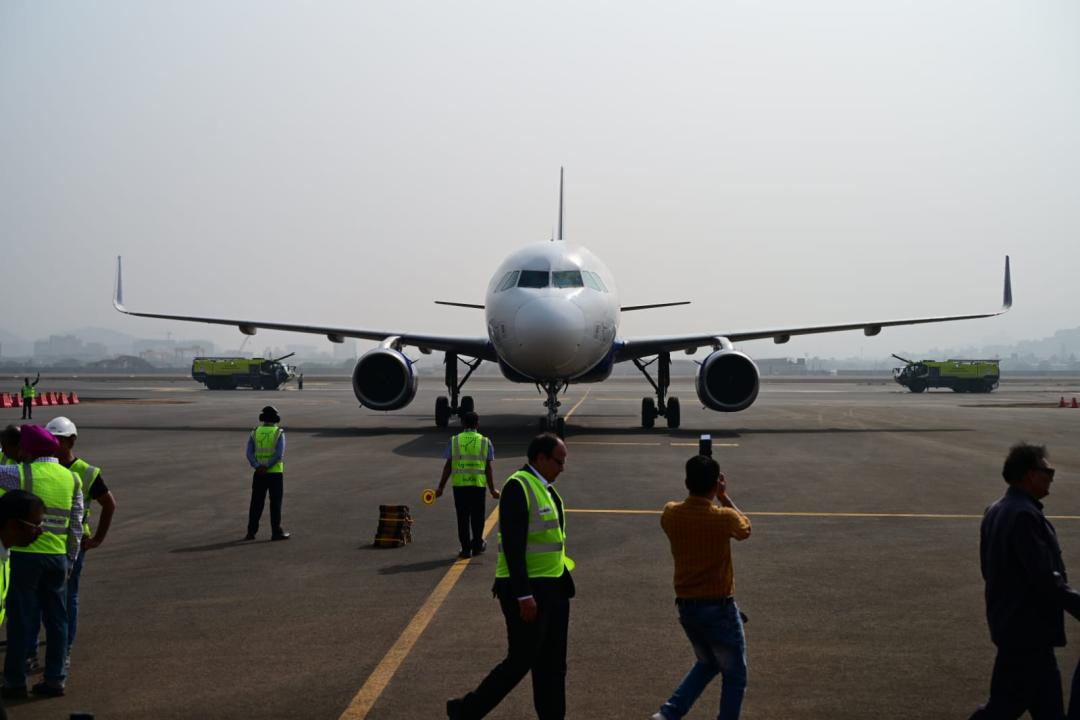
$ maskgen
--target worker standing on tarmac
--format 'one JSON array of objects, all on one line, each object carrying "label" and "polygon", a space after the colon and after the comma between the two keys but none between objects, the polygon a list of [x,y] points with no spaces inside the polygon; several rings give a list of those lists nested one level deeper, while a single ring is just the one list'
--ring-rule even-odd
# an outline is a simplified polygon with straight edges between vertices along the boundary
[{"label": "worker standing on tarmac", "polygon": [[448,479],[452,476],[452,480],[459,539],[461,545],[460,558],[466,558],[483,553],[486,549],[483,533],[486,508],[485,503],[485,489],[489,490],[494,500],[500,497],[499,491],[494,488],[492,463],[494,459],[494,448],[490,440],[478,432],[479,420],[477,413],[471,411],[461,414],[463,431],[451,439],[444,454],[446,459],[435,497],[441,497]]},{"label": "worker standing on tarmac", "polygon": [[[5,613],[4,609],[10,582],[10,550],[15,547],[24,547],[30,545],[43,533],[45,506],[40,498],[23,490],[11,490],[0,496],[0,625],[4,621]],[[7,720],[7,713],[0,704],[0,720]]]},{"label": "worker standing on tarmac", "polygon": [[24,378],[24,384],[21,391],[22,403],[22,419],[32,419],[32,412],[33,402],[36,397],[36,386],[40,380],[40,373],[38,373],[33,383],[30,382],[28,377]]},{"label": "worker standing on tarmac", "polygon": [[7,465],[19,463],[19,449],[20,428],[15,425],[9,425],[0,432],[0,465]]},{"label": "worker standing on tarmac", "polygon": [[77,558],[82,536],[83,494],[79,477],[59,464],[57,457],[61,448],[55,437],[40,426],[28,424],[21,427],[20,454],[29,461],[19,465],[0,466],[0,490],[23,489],[39,497],[46,507],[42,534],[27,548],[14,548],[11,558],[11,581],[7,604],[7,644],[4,665],[3,698],[27,698],[26,677],[26,658],[34,639],[30,632],[44,619],[47,647],[44,681],[33,686],[34,695],[63,696],[65,691],[66,670],[64,661],[67,644],[67,624],[65,583],[70,568]]},{"label": "worker standing on tarmac", "polygon": [[[115,498],[105,483],[99,468],[74,455],[73,449],[77,439],[77,427],[71,420],[63,416],[52,419],[45,428],[56,437],[61,448],[57,458],[62,466],[71,470],[81,479],[84,497],[85,511],[83,522],[83,536],[80,550],[67,582],[67,614],[68,620],[67,657],[74,642],[78,620],[80,578],[87,551],[100,546],[104,541],[109,530],[116,507]],[[97,530],[92,533],[90,525],[92,499],[101,505],[101,516],[97,523]],[[32,655],[36,659],[36,646]],[[35,645],[38,633],[34,633]]]},{"label": "worker standing on tarmac", "polygon": [[288,540],[291,534],[282,530],[281,517],[283,494],[283,458],[285,450],[285,433],[278,425],[281,419],[279,414],[273,406],[265,406],[259,416],[261,424],[252,431],[247,444],[247,460],[254,469],[247,533],[244,540],[254,540],[257,534],[267,492],[270,498],[271,541]]}]

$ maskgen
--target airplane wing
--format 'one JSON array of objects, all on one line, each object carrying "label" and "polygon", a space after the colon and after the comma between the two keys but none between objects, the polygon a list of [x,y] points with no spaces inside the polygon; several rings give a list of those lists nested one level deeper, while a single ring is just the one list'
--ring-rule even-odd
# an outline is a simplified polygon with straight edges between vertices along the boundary
[{"label": "airplane wing", "polygon": [[378,341],[392,341],[396,344],[418,347],[422,352],[439,351],[453,352],[469,357],[492,361],[498,359],[488,337],[465,337],[415,333],[398,330],[383,330],[364,328],[337,327],[262,321],[246,319],[233,319],[129,311],[123,304],[121,257],[118,257],[115,291],[113,301],[114,306],[118,311],[133,316],[202,323],[235,326],[245,335],[254,335],[257,329],[278,330],[301,333],[324,335],[332,342],[341,343],[346,337]]},{"label": "airplane wing", "polygon": [[726,341],[735,342],[771,338],[778,344],[786,343],[793,336],[855,330],[862,330],[866,336],[878,335],[884,327],[934,323],[991,317],[1003,314],[1012,306],[1012,295],[1009,259],[1006,255],[1002,309],[994,312],[974,314],[926,317],[883,321],[854,322],[837,324],[766,329],[730,332],[720,332],[691,335],[678,335],[623,339],[615,357],[616,362],[651,356],[663,352],[690,351],[703,346],[724,346]]}]

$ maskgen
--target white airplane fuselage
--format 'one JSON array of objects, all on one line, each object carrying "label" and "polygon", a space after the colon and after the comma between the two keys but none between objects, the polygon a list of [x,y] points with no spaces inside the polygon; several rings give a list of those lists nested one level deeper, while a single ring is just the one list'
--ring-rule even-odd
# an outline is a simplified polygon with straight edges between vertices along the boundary
[{"label": "white airplane fuselage", "polygon": [[571,380],[590,371],[609,354],[618,332],[620,308],[615,281],[609,270],[593,253],[583,246],[562,241],[551,241],[528,245],[510,255],[500,264],[489,285],[485,300],[486,330],[498,356],[510,368],[535,382]]}]

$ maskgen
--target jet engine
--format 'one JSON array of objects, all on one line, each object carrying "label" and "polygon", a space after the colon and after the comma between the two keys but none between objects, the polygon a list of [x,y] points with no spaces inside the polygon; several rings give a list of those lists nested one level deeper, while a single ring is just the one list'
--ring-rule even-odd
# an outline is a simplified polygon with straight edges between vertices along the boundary
[{"label": "jet engine", "polygon": [[746,355],[738,351],[725,349],[716,351],[710,354],[701,365],[696,380],[696,391],[701,402],[710,409],[723,412],[736,412],[748,408],[756,399],[759,389],[759,372],[752,360]]},{"label": "jet engine", "polygon": [[389,411],[403,408],[413,400],[417,391],[418,380],[413,368],[413,363],[403,354],[395,350],[381,347],[370,350],[359,359],[352,374],[352,383],[355,396],[365,408],[380,411]]}]

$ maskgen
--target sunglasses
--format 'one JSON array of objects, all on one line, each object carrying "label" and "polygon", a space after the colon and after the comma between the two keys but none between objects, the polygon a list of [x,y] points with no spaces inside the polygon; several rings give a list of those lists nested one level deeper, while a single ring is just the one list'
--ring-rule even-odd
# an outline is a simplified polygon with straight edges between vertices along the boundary
[{"label": "sunglasses", "polygon": [[1046,473],[1049,478],[1053,480],[1056,472],[1056,468],[1049,468],[1035,467],[1034,470],[1038,472]]}]

